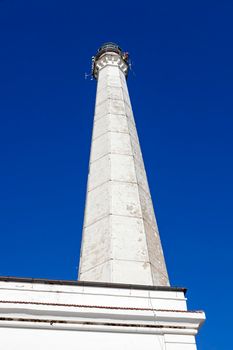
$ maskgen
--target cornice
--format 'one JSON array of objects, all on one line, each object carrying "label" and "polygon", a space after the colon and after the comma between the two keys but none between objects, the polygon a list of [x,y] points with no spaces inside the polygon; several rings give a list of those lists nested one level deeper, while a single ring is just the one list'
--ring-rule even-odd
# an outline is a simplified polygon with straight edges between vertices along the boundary
[{"label": "cornice", "polygon": [[19,303],[5,300],[3,303],[0,303],[0,326],[5,327],[28,328],[39,328],[94,331],[107,332],[147,333],[152,334],[163,334],[167,333],[178,334],[185,334],[196,335],[201,325],[205,319],[205,314],[201,311],[196,312],[173,310],[158,310],[154,309],[114,308],[93,306],[79,305],[74,306],[54,305],[49,304],[43,305],[34,303],[22,302]]}]

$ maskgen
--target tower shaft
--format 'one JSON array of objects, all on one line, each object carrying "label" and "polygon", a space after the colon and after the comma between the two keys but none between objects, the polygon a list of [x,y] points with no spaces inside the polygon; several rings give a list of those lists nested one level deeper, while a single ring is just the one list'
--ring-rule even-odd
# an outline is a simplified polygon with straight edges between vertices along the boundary
[{"label": "tower shaft", "polygon": [[89,169],[82,243],[79,273],[79,280],[165,286],[169,285],[168,277],[152,202],[131,105],[126,82],[126,77],[128,69],[128,65],[121,52],[116,52],[106,49],[95,58],[94,74],[98,80],[92,141]]}]

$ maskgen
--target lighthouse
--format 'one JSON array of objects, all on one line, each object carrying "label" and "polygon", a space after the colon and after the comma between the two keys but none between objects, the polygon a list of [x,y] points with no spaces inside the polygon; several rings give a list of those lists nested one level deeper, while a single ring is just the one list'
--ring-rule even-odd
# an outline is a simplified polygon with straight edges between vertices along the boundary
[{"label": "lighthouse", "polygon": [[0,276],[0,330],[1,348],[9,350],[37,350],[53,348],[57,350],[76,350],[81,347],[90,350],[143,350],[197,350],[196,337],[205,319],[205,313],[200,310],[187,310],[186,288],[170,285],[162,247],[152,202],[127,86],[127,78],[129,71],[129,54],[113,43],[108,43],[101,46],[92,60],[92,75],[97,81],[97,88],[88,178],[78,281],[25,278]]},{"label": "lighthouse", "polygon": [[102,45],[93,59],[92,75],[97,79],[97,87],[89,170],[84,223],[79,275],[79,280],[86,280],[104,282],[140,284],[144,285],[169,286],[169,281],[166,266],[155,216],[134,118],[126,81],[129,69],[128,53],[124,53],[118,45],[111,43]]}]

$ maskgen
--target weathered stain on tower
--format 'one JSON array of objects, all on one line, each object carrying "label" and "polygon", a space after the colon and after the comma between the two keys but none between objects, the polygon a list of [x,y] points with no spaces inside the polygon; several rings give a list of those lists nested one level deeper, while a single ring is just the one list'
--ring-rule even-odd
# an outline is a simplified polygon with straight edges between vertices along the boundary
[{"label": "weathered stain on tower", "polygon": [[169,282],[163,253],[149,188],[140,147],[126,81],[129,68],[128,53],[124,53],[119,46],[113,43],[107,43],[100,47],[92,62],[92,74],[98,80],[89,170],[82,244],[79,274],[79,280],[162,286],[168,286]]}]

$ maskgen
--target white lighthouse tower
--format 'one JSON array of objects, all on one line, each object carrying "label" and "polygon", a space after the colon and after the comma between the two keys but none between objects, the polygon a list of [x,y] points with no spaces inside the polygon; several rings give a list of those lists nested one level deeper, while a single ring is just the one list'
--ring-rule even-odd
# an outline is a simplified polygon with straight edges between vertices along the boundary
[{"label": "white lighthouse tower", "polygon": [[90,350],[139,350],[143,349],[170,350],[197,350],[195,337],[205,319],[204,311],[188,311],[185,288],[170,286],[162,248],[153,208],[126,82],[129,67],[128,54],[123,52],[116,44],[108,43],[101,46],[93,60],[92,74],[98,80],[88,180],[79,275],[79,281],[52,280],[8,277],[0,277],[0,348],[10,350],[38,350],[52,348],[59,350],[76,350],[81,347]]},{"label": "white lighthouse tower", "polygon": [[149,188],[140,147],[126,82],[128,71],[128,54],[124,53],[117,45],[109,43],[102,46],[93,60],[93,75],[98,80],[92,141],[88,180],[86,204],[79,278],[81,280],[104,282],[140,284],[145,285],[168,286],[169,282]]}]

